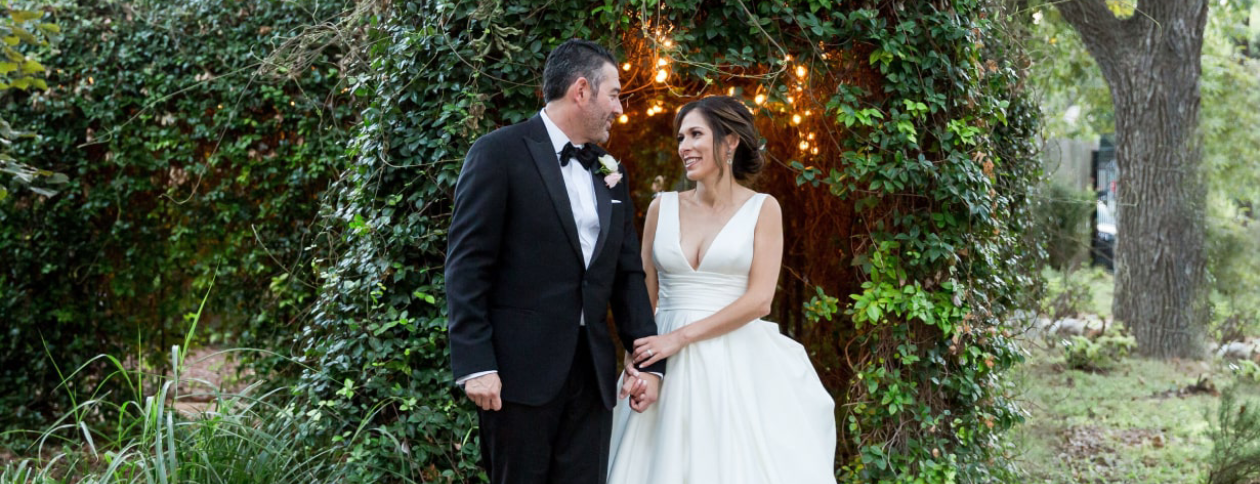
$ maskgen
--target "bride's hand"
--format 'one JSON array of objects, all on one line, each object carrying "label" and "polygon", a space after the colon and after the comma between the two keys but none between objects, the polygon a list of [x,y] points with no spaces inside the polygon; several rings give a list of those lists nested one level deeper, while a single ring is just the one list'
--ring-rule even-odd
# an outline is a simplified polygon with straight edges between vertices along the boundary
[{"label": "bride's hand", "polygon": [[664,335],[653,336],[637,339],[634,343],[634,349],[633,358],[637,365],[641,367],[649,366],[665,359],[677,353],[683,346],[678,335],[672,332]]},{"label": "bride's hand", "polygon": [[635,367],[630,357],[630,353],[626,353],[624,360],[624,373],[622,387],[619,393],[619,399],[623,399],[629,396],[633,396],[638,397],[643,393],[646,382],[640,377],[640,373]]}]

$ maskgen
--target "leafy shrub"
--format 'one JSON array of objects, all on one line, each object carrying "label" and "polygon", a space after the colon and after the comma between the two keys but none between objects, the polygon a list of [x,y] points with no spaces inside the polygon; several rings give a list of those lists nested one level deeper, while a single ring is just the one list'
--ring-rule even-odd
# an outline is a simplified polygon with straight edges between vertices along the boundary
[{"label": "leafy shrub", "polygon": [[1227,367],[1242,381],[1253,383],[1260,383],[1260,366],[1253,361],[1244,359],[1230,362]]},{"label": "leafy shrub", "polygon": [[1097,293],[1105,291],[1107,286],[1112,284],[1110,276],[1101,268],[1071,270],[1063,272],[1047,269],[1043,271],[1046,282],[1039,303],[1039,313],[1054,322],[1070,317],[1077,317],[1083,314],[1097,314],[1104,317],[1108,314],[1108,307],[1098,307],[1096,303],[1107,304],[1107,301],[1098,301],[1101,296]]},{"label": "leafy shrub", "polygon": [[1207,484],[1247,484],[1255,482],[1260,478],[1260,405],[1256,402],[1238,398],[1238,388],[1234,387],[1222,392],[1221,399],[1214,419],[1210,419],[1208,435],[1213,442],[1212,450],[1207,459],[1209,467]]},{"label": "leafy shrub", "polygon": [[1210,298],[1213,305],[1213,317],[1208,327],[1209,334],[1219,342],[1239,341],[1247,336],[1260,334],[1260,224],[1253,219],[1248,208],[1241,207],[1232,201],[1226,202],[1214,199],[1209,202],[1207,230],[1208,269],[1211,275],[1212,291]]},{"label": "leafy shrub", "polygon": [[1033,238],[1046,250],[1046,264],[1060,271],[1070,271],[1090,245],[1091,229],[1089,225],[1090,217],[1094,210],[1096,198],[1091,192],[1078,190],[1055,180],[1040,186],[1039,192],[1033,213],[1035,222],[1032,227]]},{"label": "leafy shrub", "polygon": [[[163,353],[191,325],[184,312],[216,277],[220,287],[207,307],[209,334],[221,343],[280,348],[307,315],[314,296],[310,271],[320,238],[311,227],[318,211],[319,196],[342,166],[345,132],[355,113],[339,90],[340,72],[332,65],[340,54],[334,46],[319,52],[313,65],[282,77],[259,75],[260,57],[303,25],[320,23],[340,11],[335,2],[262,0],[254,2],[218,0],[107,2],[86,0],[59,2],[51,11],[64,34],[44,91],[6,94],[0,116],[40,137],[14,143],[11,155],[33,165],[69,176],[55,196],[17,189],[0,202],[0,317],[5,331],[0,343],[0,388],[29,390],[0,392],[0,428],[34,428],[74,406],[57,387],[60,379],[51,361],[74,369],[96,354],[118,354],[126,347],[155,348],[143,354],[155,365],[165,365]],[[108,367],[89,367],[75,385],[95,381]]]},{"label": "leafy shrub", "polygon": [[1074,369],[1093,371],[1107,371],[1124,360],[1136,347],[1136,342],[1133,336],[1127,334],[1123,327],[1117,324],[1113,324],[1106,328],[1104,333],[1094,338],[1079,335],[1073,336],[1063,343],[1067,367]]}]

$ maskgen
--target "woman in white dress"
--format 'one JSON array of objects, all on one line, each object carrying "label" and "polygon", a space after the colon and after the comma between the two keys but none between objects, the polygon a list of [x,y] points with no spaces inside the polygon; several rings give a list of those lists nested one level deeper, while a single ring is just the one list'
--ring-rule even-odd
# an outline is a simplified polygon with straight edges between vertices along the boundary
[{"label": "woman in white dress", "polygon": [[[658,402],[643,413],[634,413],[624,399],[615,407],[608,484],[834,484],[835,423],[833,398],[825,391],[802,346],[780,334],[776,324],[759,319],[770,312],[781,263],[783,244],[781,209],[776,199],[741,185],[763,167],[751,112],[738,100],[728,97],[710,97],[684,105],[675,119],[679,153],[688,179],[697,183],[694,191],[663,193],[652,202],[645,221],[643,253],[649,293],[655,306],[659,336],[636,340],[629,358],[641,367],[668,358],[668,373],[663,380]],[[641,388],[633,365],[627,365],[621,396],[635,398]]]}]

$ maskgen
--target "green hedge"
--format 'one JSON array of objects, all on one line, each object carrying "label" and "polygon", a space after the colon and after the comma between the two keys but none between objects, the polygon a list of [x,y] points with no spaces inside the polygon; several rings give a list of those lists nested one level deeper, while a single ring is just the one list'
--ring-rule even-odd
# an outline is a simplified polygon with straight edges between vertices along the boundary
[{"label": "green hedge", "polygon": [[[0,116],[40,136],[13,144],[14,156],[33,165],[66,174],[70,180],[57,195],[45,197],[11,183],[10,197],[0,202],[0,384],[0,428],[41,428],[46,418],[64,413],[69,403],[54,364],[67,374],[97,354],[146,358],[154,363],[191,328],[186,316],[210,292],[203,327],[210,324],[217,343],[273,347],[296,334],[314,299],[311,246],[321,243],[314,226],[322,193],[344,166],[347,134],[358,113],[347,105],[336,63],[341,51],[334,47],[318,53],[312,65],[278,75],[259,74],[265,56],[300,28],[334,19],[346,6],[323,1],[219,0],[104,2],[83,0],[50,7],[49,19],[61,26],[64,35],[57,54],[46,56],[49,90],[7,96]],[[77,377],[69,390],[90,395],[102,364]]]},{"label": "green hedge", "polygon": [[[804,342],[813,351],[844,351],[850,367],[822,369],[838,401],[841,435],[838,475],[846,482],[1000,482],[1012,478],[1011,456],[1000,435],[1021,420],[1001,375],[1021,360],[1004,320],[1036,284],[1025,239],[1029,187],[1040,171],[1031,146],[1036,109],[1020,91],[1020,69],[1026,66],[996,3],[976,0],[844,3],[821,0],[779,2],[645,1],[472,3],[401,1],[384,4],[368,18],[371,74],[357,77],[354,92],[371,100],[352,148],[357,156],[326,207],[326,227],[338,233],[313,320],[301,336],[309,369],[296,389],[313,404],[305,417],[308,432],[337,435],[350,431],[364,414],[399,440],[361,441],[353,450],[357,458],[386,465],[385,456],[403,452],[413,456],[414,468],[400,471],[429,482],[478,482],[475,415],[449,375],[442,274],[451,192],[465,151],[480,134],[530,117],[541,105],[538,87],[546,53],[568,37],[584,37],[625,52],[643,44],[642,22],[673,26],[671,46],[657,45],[683,67],[672,73],[680,92],[649,89],[637,95],[672,102],[724,88],[732,72],[772,85],[770,100],[759,116],[778,116],[767,107],[791,95],[781,59],[789,52],[811,72],[830,72],[838,82],[823,94],[822,126],[835,136],[824,146],[832,155],[812,164],[787,147],[770,170],[790,170],[808,196],[837,197],[857,212],[852,274],[863,282],[844,313],[848,324]],[[636,164],[631,183],[645,185],[654,171]],[[848,263],[838,256],[815,264]],[[669,156],[668,130],[659,132]],[[838,281],[814,281],[834,288]]]}]

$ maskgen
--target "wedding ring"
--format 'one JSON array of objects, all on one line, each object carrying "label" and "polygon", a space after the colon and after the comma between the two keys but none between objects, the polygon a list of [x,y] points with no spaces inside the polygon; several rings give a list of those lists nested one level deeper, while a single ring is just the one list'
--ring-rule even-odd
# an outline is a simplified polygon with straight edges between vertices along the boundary
[{"label": "wedding ring", "polygon": [[647,356],[652,357],[654,356],[654,352],[650,349],[648,349],[647,352]]}]

